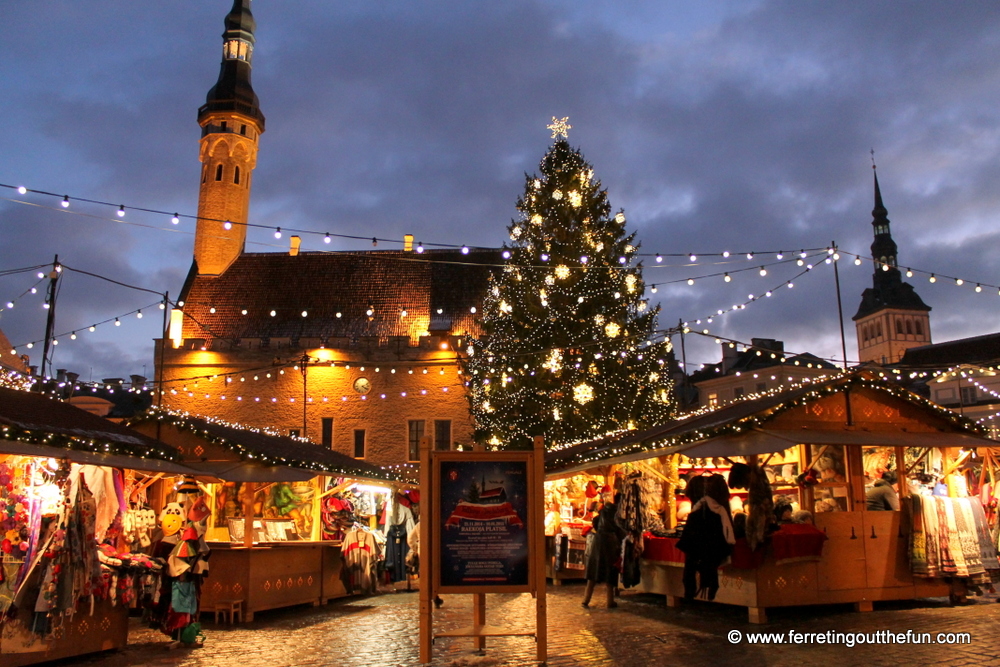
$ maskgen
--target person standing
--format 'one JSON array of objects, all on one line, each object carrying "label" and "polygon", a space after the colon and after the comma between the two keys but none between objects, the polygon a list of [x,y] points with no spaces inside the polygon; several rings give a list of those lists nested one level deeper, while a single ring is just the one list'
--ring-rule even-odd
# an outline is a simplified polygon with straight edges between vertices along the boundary
[{"label": "person standing", "polygon": [[617,562],[620,556],[621,546],[624,533],[618,526],[615,519],[620,494],[616,494],[613,502],[605,503],[594,518],[592,543],[587,555],[585,567],[585,575],[587,582],[582,607],[589,607],[595,586],[602,583],[606,585],[607,608],[616,608],[615,591],[618,585],[619,573]]}]

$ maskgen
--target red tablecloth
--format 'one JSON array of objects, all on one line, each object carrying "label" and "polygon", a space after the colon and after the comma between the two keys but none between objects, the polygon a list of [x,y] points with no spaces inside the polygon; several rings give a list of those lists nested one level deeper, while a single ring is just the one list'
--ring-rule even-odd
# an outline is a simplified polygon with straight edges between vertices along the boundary
[{"label": "red tablecloth", "polygon": [[[823,545],[827,538],[826,534],[811,524],[786,524],[770,536],[770,548],[777,564],[806,560],[817,560],[821,557]],[[657,537],[647,533],[644,537],[644,547],[642,558],[666,563],[670,565],[683,566],[686,555],[676,547],[679,538]],[[733,551],[730,566],[741,569],[753,569],[758,567],[764,562],[766,549],[751,551],[745,539],[741,538],[736,540]]]},{"label": "red tablecloth", "polygon": [[[647,533],[644,537],[644,550],[641,558],[664,562],[670,565],[683,566],[685,559],[685,554],[676,547],[679,538],[657,537]],[[736,540],[732,554],[730,566],[742,569],[753,569],[760,566],[764,558],[763,549],[756,552],[751,551],[745,539],[740,538]]]},{"label": "red tablecloth", "polygon": [[822,554],[823,544],[828,538],[826,534],[811,524],[783,524],[778,531],[771,536],[771,545],[776,563],[780,564],[787,562],[806,560],[819,560]]}]

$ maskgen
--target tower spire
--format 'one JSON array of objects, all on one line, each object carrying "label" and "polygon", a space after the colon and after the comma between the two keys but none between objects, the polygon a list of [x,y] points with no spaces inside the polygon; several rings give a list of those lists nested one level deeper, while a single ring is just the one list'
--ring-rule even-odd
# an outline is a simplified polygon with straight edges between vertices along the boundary
[{"label": "tower spire", "polygon": [[875,268],[872,287],[864,290],[858,311],[853,318],[857,329],[860,360],[881,363],[896,363],[906,349],[931,342],[929,315],[931,308],[924,303],[911,285],[903,281],[898,266],[897,247],[891,235],[888,213],[883,201],[872,150],[872,160],[874,192],[873,225],[874,238],[870,248]]},{"label": "tower spire", "polygon": [[874,189],[874,207],[872,211],[874,238],[871,248],[872,257],[875,263],[876,275],[876,281],[879,273],[885,271],[898,273],[897,264],[897,247],[891,236],[889,219],[887,210],[883,202],[877,175],[877,171],[873,161]]},{"label": "tower spire", "polygon": [[218,80],[208,92],[205,103],[198,110],[198,122],[202,129],[200,144],[200,159],[203,163],[195,240],[194,258],[200,275],[221,275],[244,250],[250,196],[251,174],[256,165],[259,137],[265,128],[265,119],[251,84],[251,65],[255,40],[256,24],[250,9],[251,0],[234,0],[232,8],[225,18],[222,61]]}]

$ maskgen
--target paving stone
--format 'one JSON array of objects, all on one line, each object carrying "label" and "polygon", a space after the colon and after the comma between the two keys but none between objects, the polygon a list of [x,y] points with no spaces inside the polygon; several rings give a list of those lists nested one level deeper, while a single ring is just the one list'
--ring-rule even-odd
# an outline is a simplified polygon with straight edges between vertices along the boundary
[{"label": "paving stone", "polygon": [[[745,609],[697,601],[669,610],[660,596],[623,592],[617,609],[581,608],[582,585],[563,585],[548,590],[549,636],[549,666],[608,666],[679,665],[701,667],[734,664],[744,667],[823,664],[839,667],[920,664],[949,666],[990,664],[1000,658],[1000,606],[992,595],[976,599],[976,604],[954,609],[941,600],[876,604],[874,612],[856,613],[849,605],[770,609],[768,625],[749,625]],[[322,607],[300,607],[257,614],[253,623],[229,627],[204,623],[207,641],[203,648],[166,650],[165,637],[133,620],[129,646],[125,650],[65,661],[60,664],[111,667],[167,666],[172,667],[408,667],[419,663],[417,593],[389,593],[367,598],[343,599]],[[731,644],[726,635],[730,631],[780,633],[787,638],[789,630],[806,633],[847,632],[971,632],[973,643],[951,646],[887,644],[849,646],[820,644]],[[435,667],[500,667],[534,665],[535,643],[529,638],[490,638],[484,655],[474,653],[470,639],[439,639],[435,645]],[[535,608],[531,596],[497,595],[486,598],[489,624],[531,631]],[[471,596],[445,596],[445,605],[435,613],[436,630],[455,629],[471,624]]]}]

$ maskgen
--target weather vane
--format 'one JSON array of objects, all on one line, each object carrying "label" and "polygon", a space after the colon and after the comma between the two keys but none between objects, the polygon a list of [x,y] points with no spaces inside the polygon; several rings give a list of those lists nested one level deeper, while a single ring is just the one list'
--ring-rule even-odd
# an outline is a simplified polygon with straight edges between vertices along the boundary
[{"label": "weather vane", "polygon": [[560,135],[564,138],[568,138],[568,132],[572,127],[568,122],[568,117],[564,117],[560,120],[553,116],[552,119],[552,123],[546,126],[552,131],[552,138],[556,138]]},{"label": "weather vane", "polygon": [[871,156],[871,158],[873,169],[876,169],[876,165],[874,156],[875,152],[873,148],[870,150]]}]

